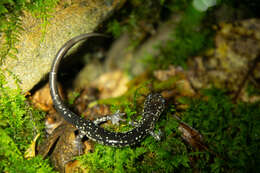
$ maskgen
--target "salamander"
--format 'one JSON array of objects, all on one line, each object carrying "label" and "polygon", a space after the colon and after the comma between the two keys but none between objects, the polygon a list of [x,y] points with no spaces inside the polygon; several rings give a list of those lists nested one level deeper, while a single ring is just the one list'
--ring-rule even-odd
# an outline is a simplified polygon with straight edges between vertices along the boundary
[{"label": "salamander", "polygon": [[137,144],[149,134],[155,136],[153,132],[155,124],[159,118],[163,111],[165,107],[165,99],[158,93],[151,93],[145,98],[142,114],[142,119],[136,124],[134,128],[129,131],[125,132],[114,132],[106,130],[101,127],[96,123],[90,120],[85,119],[71,111],[65,104],[62,100],[59,94],[57,84],[57,78],[58,68],[60,63],[62,59],[71,47],[77,43],[90,37],[98,36],[102,36],[102,34],[94,33],[88,33],[77,36],[73,38],[67,42],[61,47],[53,61],[49,75],[50,91],[54,106],[58,113],[63,116],[63,118],[74,126],[79,130],[80,134],[85,135],[90,139],[104,145],[107,145],[117,147],[131,146]]}]

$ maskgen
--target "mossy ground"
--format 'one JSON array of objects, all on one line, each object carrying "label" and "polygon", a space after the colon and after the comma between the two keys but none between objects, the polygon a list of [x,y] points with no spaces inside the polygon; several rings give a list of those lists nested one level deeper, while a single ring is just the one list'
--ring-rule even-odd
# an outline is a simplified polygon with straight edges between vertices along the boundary
[{"label": "mossy ground", "polygon": [[44,125],[42,119],[44,118],[44,114],[41,112],[36,110],[30,106],[26,100],[26,98],[21,92],[19,88],[15,89],[11,89],[5,86],[6,82],[2,71],[0,71],[0,131],[0,172],[8,172],[12,173],[17,172],[26,172],[30,173],[37,172],[53,172],[51,167],[48,162],[48,160],[43,160],[43,158],[39,156],[33,158],[28,160],[24,158],[24,154],[26,150],[30,145],[36,135],[43,132]]}]

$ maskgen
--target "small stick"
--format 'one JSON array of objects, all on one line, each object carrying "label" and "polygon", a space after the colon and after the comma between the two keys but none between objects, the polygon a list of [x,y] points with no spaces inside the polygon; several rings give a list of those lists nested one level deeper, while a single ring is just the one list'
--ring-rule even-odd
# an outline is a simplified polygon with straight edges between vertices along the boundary
[{"label": "small stick", "polygon": [[258,55],[249,66],[249,69],[247,73],[243,79],[240,85],[239,86],[239,87],[233,99],[234,101],[235,102],[236,102],[240,94],[242,89],[243,89],[245,84],[249,77],[253,72],[255,68],[256,68],[258,63],[260,59],[260,55]]}]

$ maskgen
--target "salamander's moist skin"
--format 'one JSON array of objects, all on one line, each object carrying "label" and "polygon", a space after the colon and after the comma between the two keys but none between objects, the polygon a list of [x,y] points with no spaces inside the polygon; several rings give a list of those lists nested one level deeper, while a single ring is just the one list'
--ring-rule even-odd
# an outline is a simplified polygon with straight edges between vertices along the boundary
[{"label": "salamander's moist skin", "polygon": [[49,76],[50,90],[54,105],[55,109],[64,117],[64,119],[76,127],[79,131],[81,135],[86,135],[88,138],[101,144],[113,146],[118,147],[133,145],[140,142],[143,138],[149,134],[155,135],[153,131],[155,124],[159,118],[165,107],[165,100],[160,94],[156,93],[150,93],[146,98],[144,104],[144,108],[142,114],[142,119],[135,126],[132,130],[125,132],[113,132],[106,130],[102,128],[96,123],[81,117],[72,112],[68,108],[63,102],[58,92],[57,83],[57,74],[59,65],[61,60],[70,48],[78,42],[91,37],[98,36],[102,36],[101,34],[93,33],[83,34],[73,38],[64,44],[58,52],[53,62]]}]

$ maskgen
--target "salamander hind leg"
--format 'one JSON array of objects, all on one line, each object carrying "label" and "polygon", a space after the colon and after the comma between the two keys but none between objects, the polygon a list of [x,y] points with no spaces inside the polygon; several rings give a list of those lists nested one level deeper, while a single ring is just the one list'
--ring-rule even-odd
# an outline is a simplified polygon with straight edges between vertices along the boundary
[{"label": "salamander hind leg", "polygon": [[149,133],[156,141],[160,141],[161,139],[162,134],[161,130],[157,131],[159,132],[149,131]]}]

